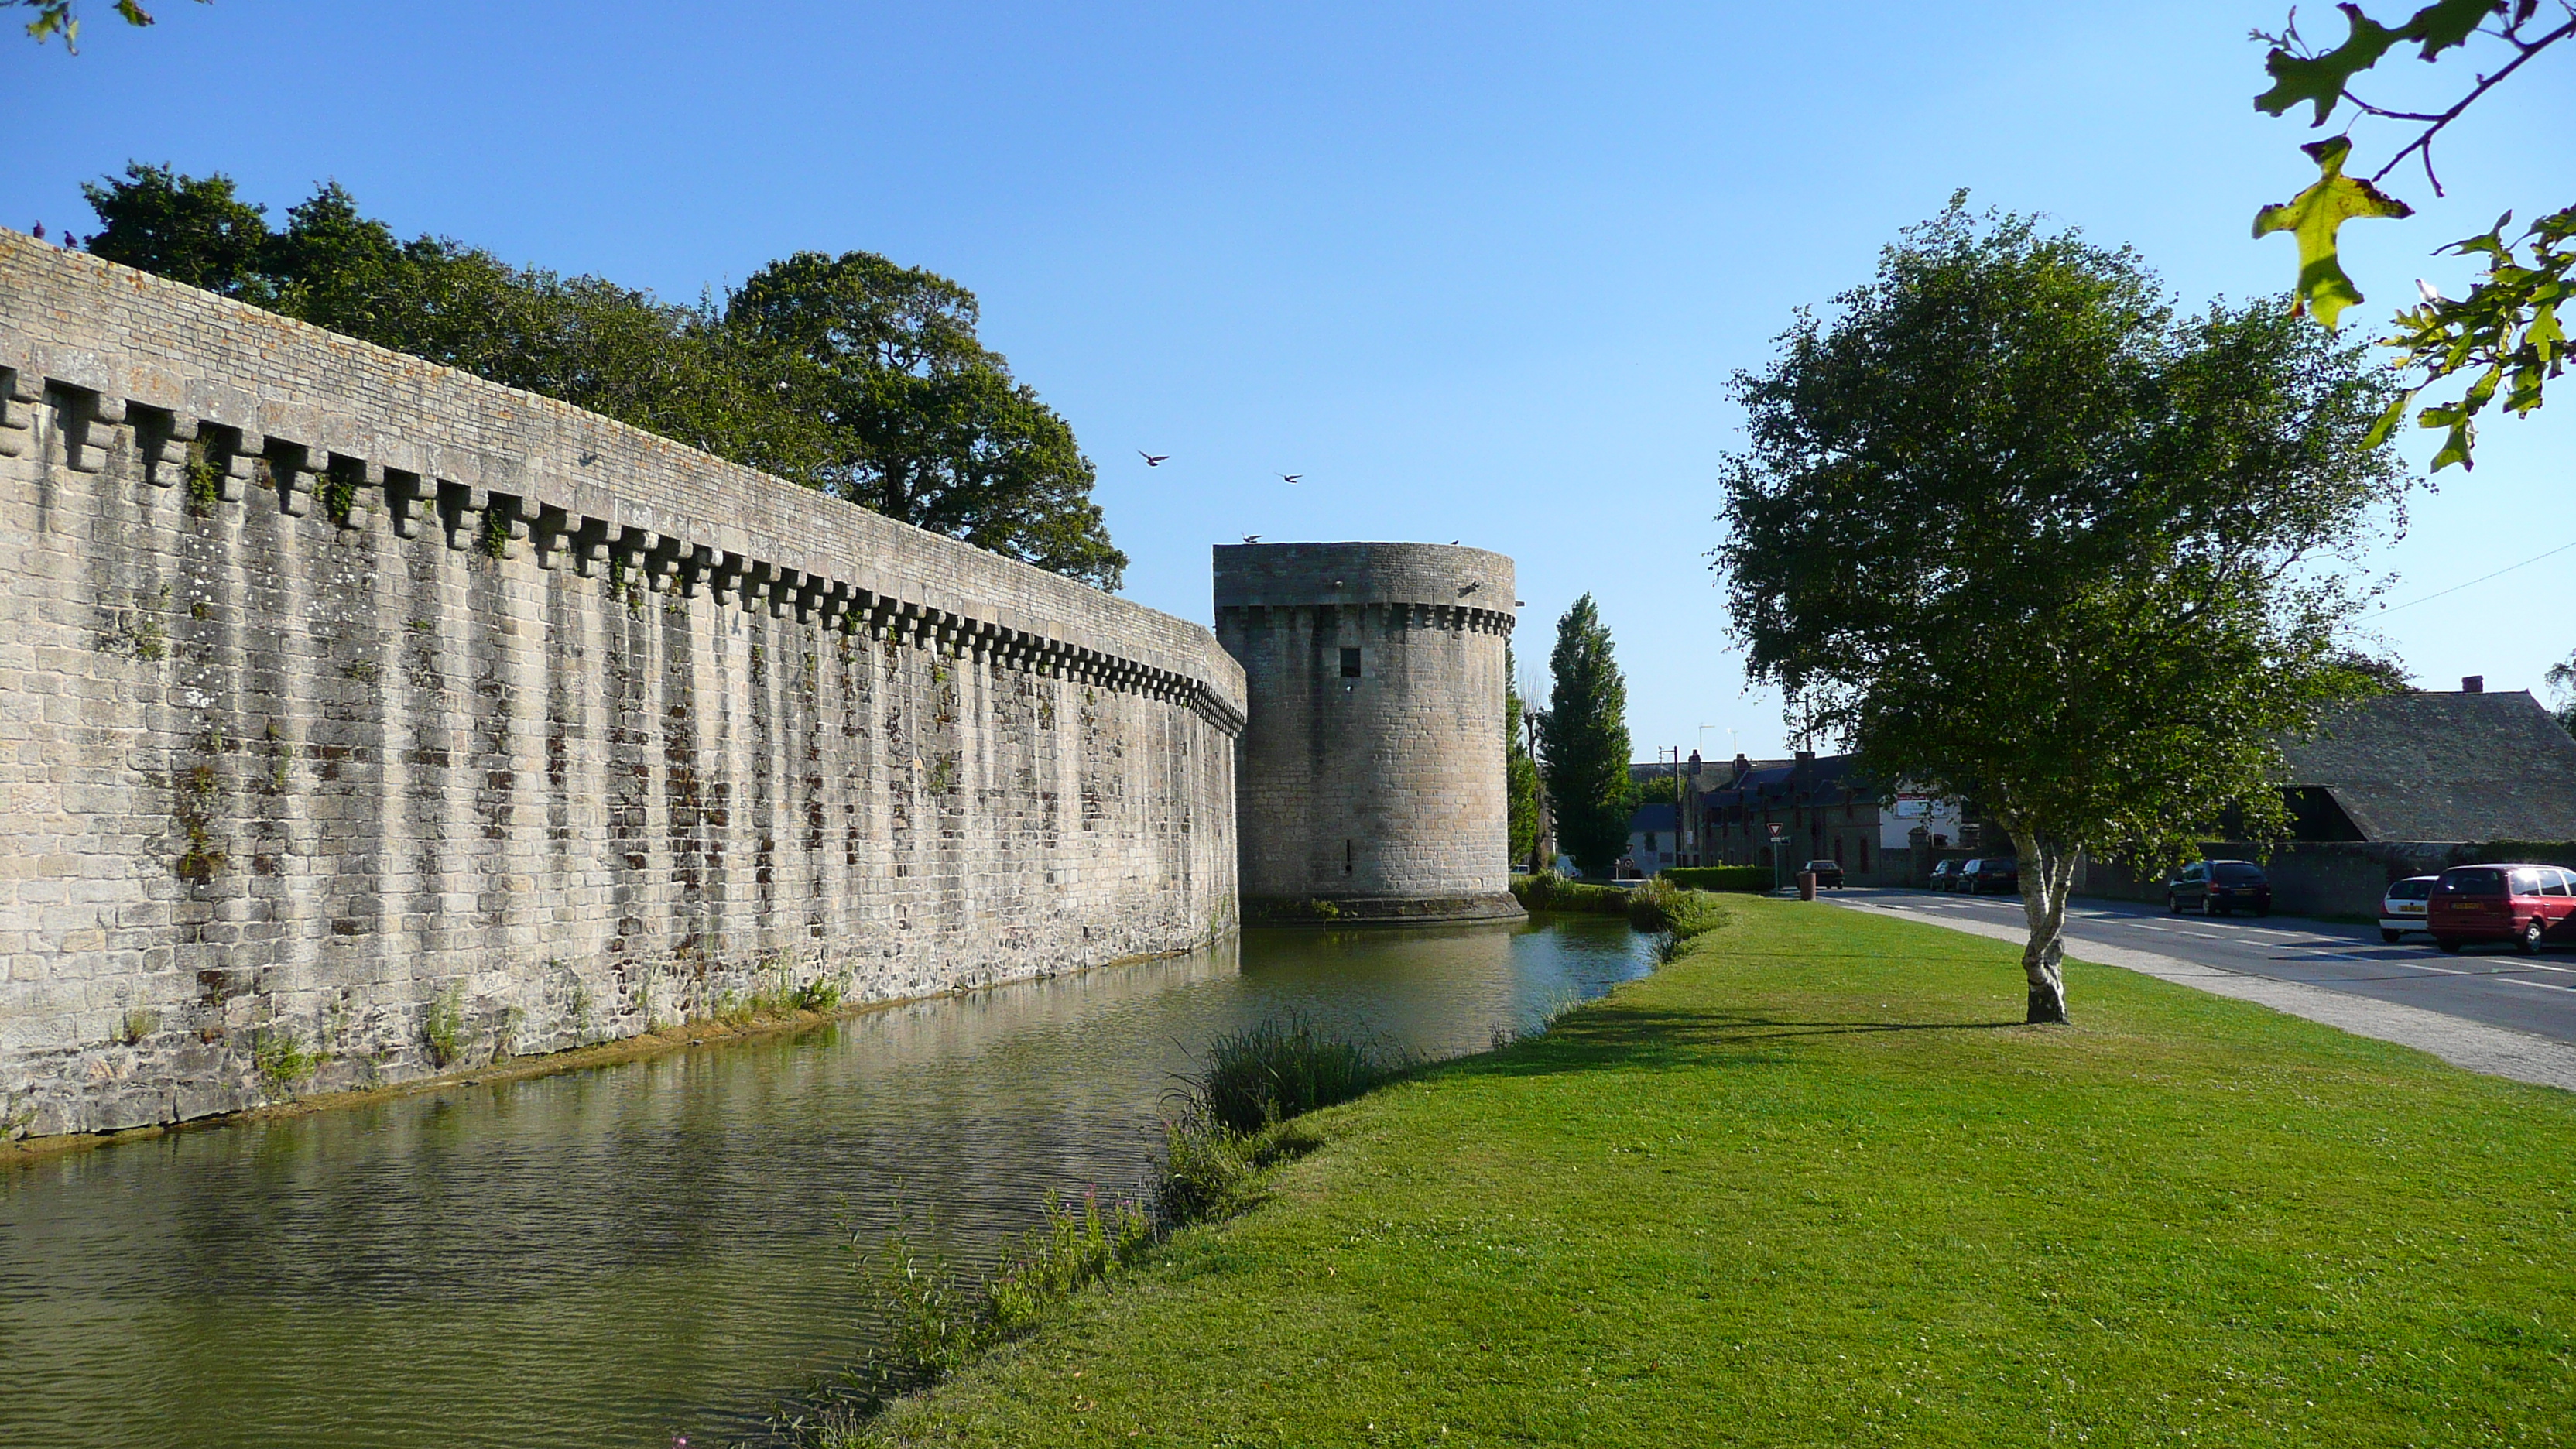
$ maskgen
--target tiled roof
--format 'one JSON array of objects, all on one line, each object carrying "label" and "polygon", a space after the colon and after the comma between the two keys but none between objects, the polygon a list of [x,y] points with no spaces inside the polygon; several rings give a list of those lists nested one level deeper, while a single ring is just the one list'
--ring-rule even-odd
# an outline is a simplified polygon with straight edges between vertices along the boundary
[{"label": "tiled roof", "polygon": [[2425,692],[2386,696],[2349,707],[2327,718],[2316,736],[2286,747],[2290,787],[2325,789],[2367,840],[2472,841],[2503,839],[2576,840],[2576,741],[2528,692]]},{"label": "tiled roof", "polygon": [[1630,833],[1635,834],[1647,831],[1672,831],[1675,827],[1675,806],[1666,803],[1640,805],[1633,814],[1630,824]]}]

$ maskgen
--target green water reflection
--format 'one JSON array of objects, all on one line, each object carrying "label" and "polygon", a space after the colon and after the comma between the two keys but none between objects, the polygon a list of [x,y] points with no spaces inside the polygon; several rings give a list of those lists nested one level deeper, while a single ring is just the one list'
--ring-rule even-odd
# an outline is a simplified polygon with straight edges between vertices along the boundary
[{"label": "green water reflection", "polygon": [[1214,1035],[1288,1008],[1441,1055],[1473,1050],[1560,1000],[1594,995],[1648,967],[1641,940],[1616,921],[1570,919],[1529,926],[1356,933],[1254,932],[1218,951],[885,1010],[797,1035],[710,1047],[636,1063],[172,1136],[0,1172],[0,1441],[12,1446],[260,1446],[652,1446],[719,1443],[751,1433],[780,1397],[865,1348],[847,1242],[935,1213],[937,1234],[968,1260],[1032,1221],[1042,1191],[1135,1185],[1159,1141],[1157,1107],[1194,1051]]}]

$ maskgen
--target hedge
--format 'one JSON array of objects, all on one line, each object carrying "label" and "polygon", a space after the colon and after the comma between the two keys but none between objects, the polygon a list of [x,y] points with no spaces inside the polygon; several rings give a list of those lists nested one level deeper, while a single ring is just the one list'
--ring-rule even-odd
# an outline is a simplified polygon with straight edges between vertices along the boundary
[{"label": "hedge", "polygon": [[1767,866],[1739,865],[1703,867],[1671,867],[1660,872],[1661,877],[1684,889],[1762,893],[1774,888],[1773,871]]}]

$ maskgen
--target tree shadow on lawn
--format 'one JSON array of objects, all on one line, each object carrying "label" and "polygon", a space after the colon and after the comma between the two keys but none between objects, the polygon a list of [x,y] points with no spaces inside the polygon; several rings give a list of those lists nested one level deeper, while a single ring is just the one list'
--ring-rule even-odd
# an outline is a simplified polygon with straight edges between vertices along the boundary
[{"label": "tree shadow on lawn", "polygon": [[1442,1071],[1476,1075],[1535,1076],[1604,1069],[1666,1069],[1675,1067],[1771,1064],[1787,1059],[1789,1043],[1806,1039],[1916,1033],[1975,1032],[2028,1028],[2020,1019],[1952,1022],[1805,1019],[1814,1013],[1770,1012],[1737,1008],[1682,1009],[1622,1005],[1612,1002],[1592,1004],[1558,1022],[1546,1032],[1500,1051],[1445,1064]]}]

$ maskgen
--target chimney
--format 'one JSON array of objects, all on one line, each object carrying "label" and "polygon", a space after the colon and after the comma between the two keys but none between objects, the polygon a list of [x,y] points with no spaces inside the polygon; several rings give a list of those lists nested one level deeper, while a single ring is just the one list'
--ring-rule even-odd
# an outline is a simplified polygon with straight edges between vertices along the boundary
[{"label": "chimney", "polygon": [[2483,694],[2484,680],[2482,674],[2463,677],[2461,684],[2462,692],[2472,694]]},{"label": "chimney", "polygon": [[1795,761],[1801,764],[1810,763],[1816,758],[1813,749],[1797,749],[1795,753]]}]

